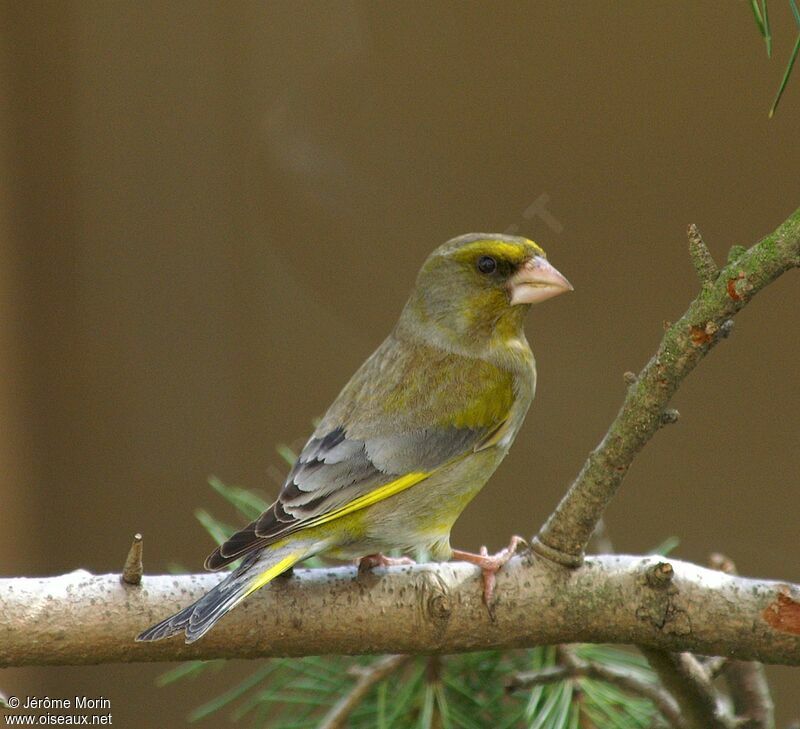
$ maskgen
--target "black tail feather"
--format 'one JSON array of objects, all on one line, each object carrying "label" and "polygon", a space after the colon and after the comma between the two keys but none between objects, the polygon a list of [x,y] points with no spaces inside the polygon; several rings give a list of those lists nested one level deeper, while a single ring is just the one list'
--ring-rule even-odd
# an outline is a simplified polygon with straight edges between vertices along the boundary
[{"label": "black tail feather", "polygon": [[153,641],[163,639],[182,632],[186,633],[186,642],[190,643],[200,638],[230,609],[245,596],[253,575],[244,573],[248,569],[243,565],[194,603],[144,631],[135,638],[137,642]]},{"label": "black tail feather", "polygon": [[250,593],[255,587],[261,586],[305,557],[311,552],[301,543],[294,542],[267,552],[254,552],[246,556],[240,565],[216,586],[191,605],[142,632],[135,640],[140,641],[156,641],[184,631],[187,644],[196,641],[212,628],[216,622]]}]

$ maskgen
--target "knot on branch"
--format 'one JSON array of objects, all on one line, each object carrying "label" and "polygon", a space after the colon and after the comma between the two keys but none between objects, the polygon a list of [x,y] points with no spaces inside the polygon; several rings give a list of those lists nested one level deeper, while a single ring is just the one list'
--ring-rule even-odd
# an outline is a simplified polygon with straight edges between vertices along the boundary
[{"label": "knot on branch", "polygon": [[660,561],[647,568],[645,574],[645,578],[648,585],[657,589],[661,589],[667,586],[671,583],[674,576],[674,570],[671,564],[667,562]]},{"label": "knot on branch", "polygon": [[444,593],[437,593],[429,597],[427,603],[427,611],[430,616],[437,620],[447,620],[452,612],[449,598]]},{"label": "knot on branch", "polygon": [[689,326],[689,339],[694,347],[710,346],[718,342],[719,340],[728,338],[732,332],[734,327],[734,321],[730,319],[725,321],[720,325],[712,320],[699,324],[693,324]]},{"label": "knot on branch", "polygon": [[434,632],[437,637],[443,635],[449,622],[453,608],[448,586],[443,577],[433,570],[425,570],[419,574],[417,593],[419,597],[418,607],[422,624],[433,627]]},{"label": "knot on branch", "polygon": [[660,423],[661,427],[672,424],[677,423],[680,417],[679,411],[675,409],[667,409],[662,412],[660,418]]},{"label": "knot on branch", "polygon": [[712,343],[721,328],[713,321],[708,321],[704,324],[690,326],[690,338],[693,345],[698,347]]},{"label": "knot on branch", "polygon": [[650,588],[644,595],[643,603],[636,610],[637,619],[649,623],[664,633],[674,635],[689,635],[691,631],[691,620],[687,612],[674,601],[679,591],[673,581],[674,575],[674,568],[669,562],[659,561],[645,566],[643,570],[643,583]]}]

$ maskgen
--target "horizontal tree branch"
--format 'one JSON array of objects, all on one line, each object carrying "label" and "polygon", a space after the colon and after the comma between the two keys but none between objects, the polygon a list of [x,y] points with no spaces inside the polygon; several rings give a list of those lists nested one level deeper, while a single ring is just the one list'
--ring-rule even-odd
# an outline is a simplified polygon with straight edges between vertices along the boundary
[{"label": "horizontal tree branch", "polygon": [[789,269],[800,266],[800,208],[774,232],[747,250],[735,255],[723,269],[718,271],[695,226],[689,228],[690,255],[702,282],[701,291],[678,321],[667,327],[657,351],[638,376],[627,377],[629,388],[621,409],[601,442],[591,453],[567,493],[533,540],[533,549],[543,556],[567,566],[576,566],[581,563],[586,546],[605,509],[621,484],[635,456],[665,423],[674,422],[675,414],[667,412],[665,408],[683,380],[710,350],[730,329],[732,317],[748,303],[754,295]]},{"label": "horizontal tree branch", "polygon": [[188,646],[179,638],[150,643],[134,643],[134,636],[145,627],[200,597],[221,579],[221,575],[144,576],[141,585],[125,585],[117,574],[95,576],[81,570],[55,578],[0,578],[0,666],[41,665],[334,654],[440,653],[578,642],[630,643],[670,650],[800,665],[800,585],[742,578],[671,559],[671,580],[652,580],[651,572],[663,558],[623,556],[591,556],[580,568],[569,570],[528,553],[515,558],[499,572],[493,619],[482,602],[482,586],[477,568],[462,562],[383,568],[358,576],[352,567],[300,570],[265,587],[224,618],[212,633]]}]

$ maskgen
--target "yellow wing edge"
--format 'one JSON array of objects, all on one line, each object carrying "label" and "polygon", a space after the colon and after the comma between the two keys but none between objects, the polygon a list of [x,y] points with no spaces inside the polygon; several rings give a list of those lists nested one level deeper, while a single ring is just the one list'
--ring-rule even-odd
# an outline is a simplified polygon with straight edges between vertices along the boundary
[{"label": "yellow wing edge", "polygon": [[[303,525],[302,531],[311,527],[318,526],[379,502],[409,488],[430,476],[430,472],[412,472],[379,487],[336,510],[312,520]],[[260,574],[248,588],[245,596],[255,592],[304,558],[305,552],[300,551],[290,554]],[[292,538],[288,537],[273,545],[273,548]]]},{"label": "yellow wing edge", "polygon": [[379,502],[409,488],[430,476],[431,472],[411,472],[355,499],[336,510],[316,518],[304,524],[303,529],[323,524]]}]

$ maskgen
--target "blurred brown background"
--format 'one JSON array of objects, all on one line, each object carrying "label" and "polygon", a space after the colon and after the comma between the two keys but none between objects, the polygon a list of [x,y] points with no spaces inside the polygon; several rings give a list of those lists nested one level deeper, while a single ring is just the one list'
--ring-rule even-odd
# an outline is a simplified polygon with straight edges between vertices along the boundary
[{"label": "blurred brown background", "polygon": [[[147,570],[161,573],[172,560],[196,571],[213,544],[192,515],[198,505],[231,519],[230,511],[205,483],[208,474],[270,494],[277,489],[275,443],[301,440],[344,382],[393,325],[423,257],[442,240],[467,231],[520,231],[541,243],[577,291],[535,309],[528,328],[541,373],[538,399],[510,457],[456,527],[454,544],[499,548],[511,533],[533,534],[612,419],[623,397],[623,371],[642,367],[660,339],[662,321],[678,318],[699,287],[685,251],[685,225],[696,221],[720,261],[731,244],[751,244],[800,206],[800,70],[795,73],[775,120],[766,116],[796,33],[787,4],[771,3],[776,58],[768,62],[748,5],[723,1],[701,3],[334,3],[7,2],[3,4],[0,127],[0,452],[2,475],[0,574],[54,574],[78,568],[118,572],[134,531],[144,532]],[[756,299],[737,320],[735,332],[686,382],[676,400],[682,421],[660,433],[640,457],[607,517],[618,550],[641,553],[670,535],[680,535],[679,557],[704,562],[713,549],[730,554],[746,574],[798,580],[800,276],[791,272]],[[152,682],[164,665],[0,670],[0,686],[7,694],[107,695],[117,727],[183,726],[189,710],[251,669],[247,663],[191,683],[158,690]],[[783,724],[800,713],[800,672],[771,668]],[[537,200],[552,218],[530,214]]]}]

